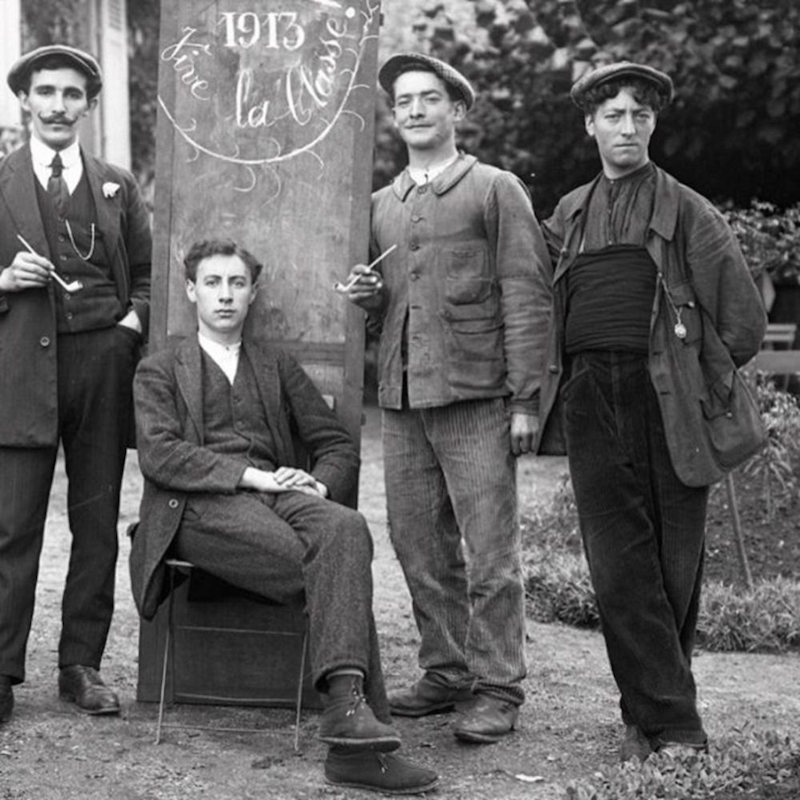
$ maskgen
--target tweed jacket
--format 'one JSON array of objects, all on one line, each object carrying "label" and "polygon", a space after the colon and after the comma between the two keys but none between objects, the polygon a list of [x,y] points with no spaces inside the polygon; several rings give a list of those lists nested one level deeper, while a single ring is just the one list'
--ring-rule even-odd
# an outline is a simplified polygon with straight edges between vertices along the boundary
[{"label": "tweed jacket", "polygon": [[[144,358],[137,369],[134,386],[139,464],[145,480],[138,525],[133,535],[130,563],[132,589],[137,607],[144,618],[152,618],[165,594],[163,561],[180,526],[188,494],[194,492],[234,494],[247,464],[241,459],[204,448],[204,437],[201,351],[195,336],[173,347]],[[308,468],[313,476],[328,487],[331,501],[349,503],[356,493],[360,460],[352,439],[331,411],[309,377],[290,355],[248,338],[242,346],[253,367],[263,407],[277,451],[278,465]]]},{"label": "tweed jacket", "polygon": [[[766,328],[766,315],[758,289],[751,277],[733,232],[710,202],[657,167],[654,208],[645,245],[658,270],[651,317],[648,364],[651,381],[657,393],[672,464],[680,480],[690,486],[706,486],[724,477],[707,446],[704,420],[726,413],[735,368],[749,361],[758,351]],[[598,178],[563,197],[544,227],[556,268],[553,278],[556,312],[548,337],[545,379],[542,391],[541,424],[534,452],[565,453],[561,414],[563,326],[566,310],[565,276],[579,254],[585,215],[591,193]],[[685,335],[679,338],[674,331],[678,321],[685,325]]]},{"label": "tweed jacket", "polygon": [[[524,184],[512,173],[478,162],[475,157],[461,154],[457,161],[424,186],[417,186],[406,169],[391,184],[372,195],[371,250],[373,258],[395,244],[397,248],[380,264],[385,289],[383,310],[370,316],[373,327],[382,329],[378,361],[379,401],[382,408],[401,409],[404,371],[407,365],[408,400],[412,408],[438,407],[465,400],[507,397],[510,412],[536,413],[544,353],[540,349],[550,316],[549,261],[546,245]],[[409,345],[405,366],[403,354],[404,337]]]},{"label": "tweed jacket", "polygon": [[[56,326],[54,290],[52,282],[47,288],[0,294],[0,410],[0,446],[19,447],[55,446],[58,436]],[[106,243],[111,260],[110,267],[122,307],[135,309],[145,332],[148,326],[151,258],[151,236],[148,214],[133,176],[127,171],[82,152],[84,170],[96,208],[98,233]],[[0,268],[8,266],[22,247],[16,235],[20,235],[39,253],[49,257],[49,247],[37,200],[34,174],[29,146],[25,145],[0,160]],[[112,197],[105,196],[102,186],[107,183],[117,184],[119,188]]]}]

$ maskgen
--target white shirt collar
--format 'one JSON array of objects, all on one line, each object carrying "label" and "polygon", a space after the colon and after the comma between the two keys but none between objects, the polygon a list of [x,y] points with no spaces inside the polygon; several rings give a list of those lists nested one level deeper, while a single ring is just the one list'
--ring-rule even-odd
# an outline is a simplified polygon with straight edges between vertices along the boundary
[{"label": "white shirt collar", "polygon": [[[74,191],[83,173],[83,167],[78,139],[63,150],[59,151],[63,166],[63,175],[70,193]],[[33,168],[37,178],[42,186],[46,188],[51,171],[50,165],[56,152],[33,135],[30,140],[30,144]]]},{"label": "white shirt collar", "polygon": [[428,168],[413,167],[408,166],[408,170],[411,177],[417,185],[425,185],[442,173],[458,160],[460,154],[457,153],[441,164]]},{"label": "white shirt collar", "polygon": [[232,385],[234,381],[238,365],[241,348],[241,340],[231,345],[224,345],[216,342],[208,338],[198,331],[198,341],[201,348],[220,368],[224,373],[228,379],[229,383]]}]

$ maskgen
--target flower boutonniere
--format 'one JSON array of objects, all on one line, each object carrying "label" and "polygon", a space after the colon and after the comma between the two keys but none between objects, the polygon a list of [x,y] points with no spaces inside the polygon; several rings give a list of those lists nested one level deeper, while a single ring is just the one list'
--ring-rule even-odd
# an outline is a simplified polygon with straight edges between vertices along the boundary
[{"label": "flower boutonniere", "polygon": [[120,184],[113,182],[107,182],[102,185],[102,191],[105,198],[109,199],[115,197],[115,196],[120,188]]}]

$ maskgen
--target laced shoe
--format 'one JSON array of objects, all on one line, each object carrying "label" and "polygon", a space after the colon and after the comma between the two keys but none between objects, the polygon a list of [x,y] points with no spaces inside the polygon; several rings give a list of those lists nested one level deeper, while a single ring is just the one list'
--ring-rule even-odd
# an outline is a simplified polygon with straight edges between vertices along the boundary
[{"label": "laced shoe", "polygon": [[420,794],[433,790],[438,783],[438,775],[432,770],[418,766],[393,754],[366,752],[341,753],[337,748],[331,748],[324,766],[325,781],[331,785],[377,792],[389,795],[409,795]]},{"label": "laced shoe", "polygon": [[362,679],[355,676],[334,678],[330,683],[329,691],[323,699],[325,707],[320,721],[319,738],[328,745],[335,745],[342,751],[348,750],[389,752],[400,747],[400,738],[392,726],[381,722],[375,717],[363,693]]}]

